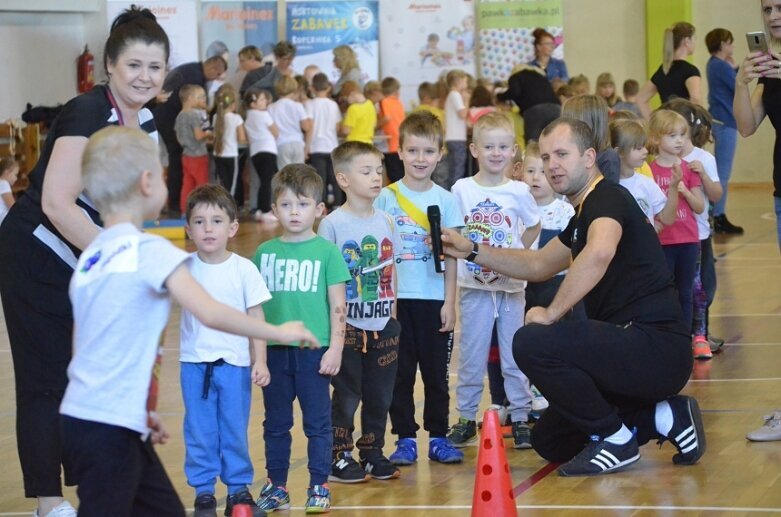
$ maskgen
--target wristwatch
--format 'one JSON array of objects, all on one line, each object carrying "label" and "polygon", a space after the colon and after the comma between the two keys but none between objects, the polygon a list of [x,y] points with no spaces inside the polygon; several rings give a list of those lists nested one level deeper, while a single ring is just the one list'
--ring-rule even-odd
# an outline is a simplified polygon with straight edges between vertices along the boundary
[{"label": "wristwatch", "polygon": [[473,242],[473,245],[472,250],[469,255],[465,256],[465,260],[469,262],[474,262],[474,261],[479,253],[478,245],[477,242]]}]

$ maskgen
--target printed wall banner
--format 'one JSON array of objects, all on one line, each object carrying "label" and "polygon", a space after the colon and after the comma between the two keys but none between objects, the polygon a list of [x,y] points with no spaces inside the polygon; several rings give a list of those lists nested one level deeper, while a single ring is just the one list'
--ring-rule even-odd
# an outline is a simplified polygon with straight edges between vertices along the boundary
[{"label": "printed wall banner", "polygon": [[156,16],[159,23],[166,32],[169,38],[171,46],[171,53],[168,65],[172,69],[181,64],[199,60],[197,27],[198,23],[195,0],[187,0],[149,1],[143,0],[108,0],[107,5],[108,28],[117,15],[134,4],[140,7],[147,8]]},{"label": "printed wall banner", "polygon": [[418,104],[417,86],[424,81],[436,82],[441,75],[455,67],[475,75],[475,29],[474,2],[470,0],[439,0],[428,2],[399,0],[392,3],[393,8],[386,8],[384,3],[382,12],[381,51],[382,76],[394,76],[402,83],[401,98],[407,108],[411,108]]},{"label": "printed wall banner", "polygon": [[379,63],[379,25],[378,4],[376,0],[362,1],[304,1],[286,2],[286,37],[298,50],[292,65],[296,73],[302,73],[306,65],[315,64],[335,82],[341,73],[333,65],[332,49],[341,45],[350,45],[357,54],[364,81],[378,79]]},{"label": "printed wall banner", "polygon": [[278,42],[277,1],[244,1],[212,0],[201,2],[200,30],[201,56],[205,57],[209,48],[224,45],[229,49],[229,71],[235,71],[238,66],[238,51],[245,46],[254,45],[262,51],[264,58],[271,55],[273,46]]},{"label": "printed wall banner", "polygon": [[537,26],[544,28],[553,35],[556,46],[553,57],[563,60],[563,18],[561,0],[534,0],[507,2],[500,2],[483,0],[478,7],[480,76],[492,80],[507,80],[514,65],[528,62],[534,59],[534,49],[532,33]]}]

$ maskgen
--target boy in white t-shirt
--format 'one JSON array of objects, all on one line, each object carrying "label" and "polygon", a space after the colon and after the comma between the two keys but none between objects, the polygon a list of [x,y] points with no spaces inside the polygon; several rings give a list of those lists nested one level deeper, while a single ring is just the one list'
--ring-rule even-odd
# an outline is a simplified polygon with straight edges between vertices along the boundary
[{"label": "boy in white t-shirt", "polygon": [[156,412],[161,334],[168,320],[171,295],[205,324],[222,331],[264,339],[316,342],[316,338],[299,321],[273,326],[215,301],[190,275],[187,254],[161,237],[141,232],[143,221],[157,218],[168,197],[156,142],[140,129],[110,126],[93,134],[83,152],[82,181],[102,216],[106,226],[80,255],[69,289],[74,315],[74,354],[67,371],[69,380],[60,409],[63,462],[69,484],[77,484],[81,515],[129,516],[138,514],[185,517],[183,506],[151,444],[164,443],[170,438]]},{"label": "boy in white t-shirt", "polygon": [[445,142],[447,150],[447,160],[449,171],[446,187],[448,191],[456,181],[464,177],[466,172],[467,152],[467,134],[468,96],[467,90],[468,84],[468,75],[461,70],[450,70],[446,77],[446,82],[449,92],[444,104],[445,124]]},{"label": "boy in white t-shirt", "polygon": [[277,144],[277,166],[279,171],[288,164],[305,162],[305,150],[306,134],[311,131],[312,123],[311,117],[306,113],[303,105],[297,99],[299,85],[292,76],[284,75],[276,83],[274,87],[278,98],[268,109],[278,129]]},{"label": "boy in white t-shirt", "polygon": [[[510,403],[509,409],[515,448],[531,448],[528,420],[532,398],[529,381],[517,366],[512,354],[513,335],[523,324],[526,282],[502,275],[469,261],[458,261],[461,315],[470,323],[461,327],[460,356],[456,394],[460,417],[447,436],[457,448],[476,442],[476,419],[482,394],[493,326],[496,322],[505,392]],[[507,178],[504,173],[511,166],[517,147],[513,125],[509,118],[501,113],[489,113],[480,118],[475,125],[470,152],[478,160],[479,170],[474,177],[458,180],[451,190],[464,214],[465,233],[473,242],[504,248],[530,248],[540,233],[540,219],[536,204],[527,185]]]},{"label": "boy in white t-shirt", "polygon": [[[330,153],[338,146],[338,132],[342,117],[337,103],[330,98],[331,84],[326,74],[318,73],[312,78],[311,87],[314,97],[306,103],[305,108],[308,115],[312,120],[312,130],[308,133],[307,150],[310,165],[315,168],[322,179],[326,189],[323,194],[323,198],[328,206],[340,206],[344,201],[344,195],[336,181]],[[332,193],[332,200],[327,196]]]},{"label": "boy in white t-shirt", "polygon": [[[195,510],[198,517],[216,517],[215,483],[217,475],[228,488],[225,514],[231,514],[234,504],[256,505],[247,487],[253,482],[254,471],[249,453],[247,431],[249,422],[252,382],[262,387],[268,384],[270,378],[267,366],[265,340],[252,340],[254,367],[247,338],[210,329],[197,320],[190,311],[182,308],[180,326],[180,364],[181,386],[185,410],[184,421],[185,460],[184,469],[188,484],[195,489]],[[272,297],[253,262],[227,250],[227,243],[238,231],[237,208],[231,196],[222,186],[204,185],[192,191],[186,203],[186,231],[198,250],[190,255],[190,273],[217,300],[261,320],[265,319],[261,305]]]}]

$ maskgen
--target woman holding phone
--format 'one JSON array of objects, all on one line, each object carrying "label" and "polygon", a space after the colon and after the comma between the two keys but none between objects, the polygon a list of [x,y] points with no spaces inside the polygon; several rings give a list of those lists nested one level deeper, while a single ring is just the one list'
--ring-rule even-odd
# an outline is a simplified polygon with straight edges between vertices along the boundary
[{"label": "woman holding phone", "polygon": [[[761,0],[761,6],[765,32],[769,37],[770,49],[765,43],[765,50],[752,50],[741,63],[737,75],[733,107],[738,130],[744,137],[752,135],[767,115],[776,130],[773,160],[774,200],[779,246],[781,250],[781,136],[778,131],[781,127],[781,54],[778,50],[781,46],[781,0]],[[781,409],[765,417],[765,424],[760,428],[747,434],[747,439],[754,441],[768,441],[781,440]],[[755,77],[758,81],[753,91],[749,93],[749,84]],[[755,37],[750,33],[749,42]]]}]

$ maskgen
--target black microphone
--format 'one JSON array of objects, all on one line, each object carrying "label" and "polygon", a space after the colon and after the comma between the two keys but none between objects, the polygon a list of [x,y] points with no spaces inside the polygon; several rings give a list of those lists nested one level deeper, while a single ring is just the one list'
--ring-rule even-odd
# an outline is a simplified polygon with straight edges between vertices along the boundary
[{"label": "black microphone", "polygon": [[427,214],[430,227],[432,252],[435,262],[435,270],[439,273],[444,273],[445,268],[444,263],[444,258],[443,246],[441,237],[442,231],[440,210],[438,205],[432,205],[427,207]]}]

